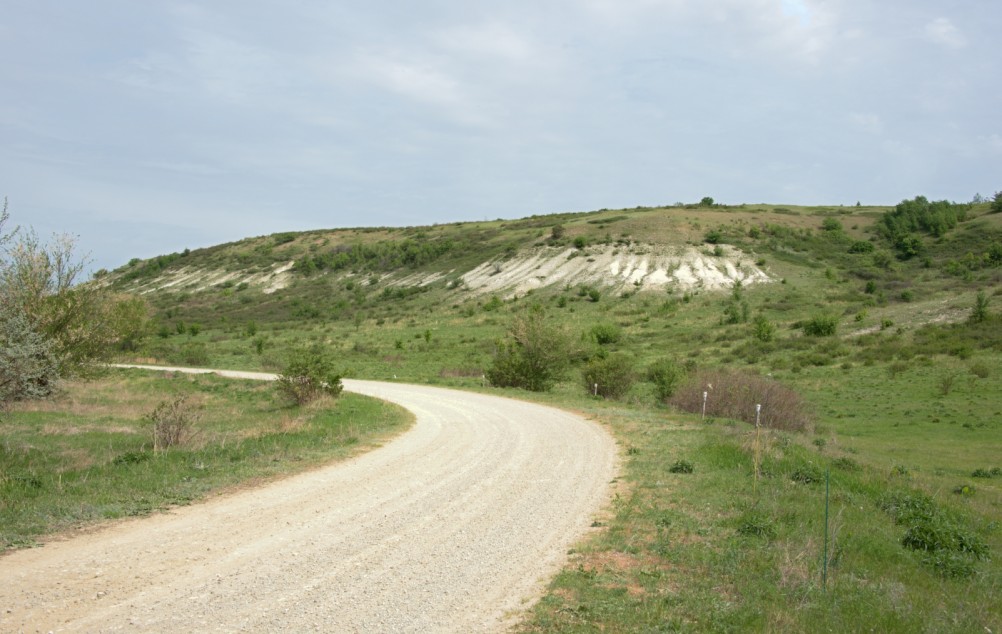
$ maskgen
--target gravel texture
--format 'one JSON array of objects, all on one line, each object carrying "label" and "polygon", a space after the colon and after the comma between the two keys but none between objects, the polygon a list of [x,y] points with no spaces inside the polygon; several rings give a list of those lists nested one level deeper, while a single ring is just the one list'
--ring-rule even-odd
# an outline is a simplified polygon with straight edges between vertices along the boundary
[{"label": "gravel texture", "polygon": [[[345,389],[400,404],[416,414],[415,427],[386,445],[350,461],[152,517],[117,523],[96,532],[0,557],[0,631],[172,632],[498,632],[510,627],[541,593],[543,583],[565,563],[568,548],[587,532],[595,514],[605,505],[617,467],[617,451],[611,436],[598,425],[567,412],[514,400],[430,387],[346,380]],[[270,378],[257,373],[220,373],[248,378]]]}]

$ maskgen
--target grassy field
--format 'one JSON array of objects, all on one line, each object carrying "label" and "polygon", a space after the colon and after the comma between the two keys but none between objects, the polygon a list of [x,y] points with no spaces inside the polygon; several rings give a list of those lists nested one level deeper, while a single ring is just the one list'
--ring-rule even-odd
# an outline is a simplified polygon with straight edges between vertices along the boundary
[{"label": "grassy field", "polygon": [[[496,391],[579,411],[608,425],[623,449],[624,471],[601,531],[580,547],[522,630],[528,632],[819,631],[965,632],[1002,631],[1002,315],[1002,214],[989,214],[986,205],[968,207],[962,220],[932,233],[894,234],[891,208],[752,205],[709,209],[682,205],[427,227],[276,235],[178,256],[163,267],[261,268],[291,258],[317,257],[317,270],[297,272],[290,287],[272,294],[236,285],[150,294],[157,321],[154,335],[121,359],[277,371],[295,346],[316,343],[335,353],[349,376]],[[586,245],[639,244],[737,245],[774,279],[773,283],[723,291],[615,292],[569,284],[511,297],[475,296],[454,285],[456,273],[531,244],[571,243],[580,238]],[[728,369],[779,382],[799,393],[814,420],[806,431],[763,430],[726,418],[703,420],[660,402],[645,370],[665,359],[687,369],[692,382],[701,370]],[[538,394],[485,387],[484,375],[513,315],[534,304],[572,341],[572,368],[550,393]],[[617,354],[628,357],[637,380],[621,400],[592,398],[580,374],[587,361]],[[386,287],[379,277],[399,258],[412,258],[405,271],[444,272],[440,281],[420,288]],[[825,477],[831,471],[827,583],[823,583]],[[128,266],[132,282],[155,279],[150,262]],[[450,242],[453,246],[414,251],[414,244]],[[362,244],[343,268],[336,256]],[[810,323],[831,323],[834,333],[813,332]],[[988,306],[983,319],[972,319],[979,300]],[[615,335],[600,343],[595,328]]]},{"label": "grassy field", "polygon": [[[288,406],[271,384],[224,379],[214,375],[196,376],[117,370],[97,381],[70,384],[57,399],[21,404],[6,416],[0,435],[0,549],[28,546],[48,535],[105,520],[145,514],[194,501],[237,487],[250,485],[348,457],[373,446],[406,428],[411,416],[396,406],[349,393],[335,401],[321,401],[304,408]],[[181,446],[153,453],[152,424],[147,417],[161,401],[183,395],[198,418],[191,438]]]}]

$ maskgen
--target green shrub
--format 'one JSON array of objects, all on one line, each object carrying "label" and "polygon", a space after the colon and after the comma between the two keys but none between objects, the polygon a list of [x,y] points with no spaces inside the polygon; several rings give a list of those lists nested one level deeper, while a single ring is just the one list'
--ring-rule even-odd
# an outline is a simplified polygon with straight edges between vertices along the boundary
[{"label": "green shrub", "polygon": [[678,386],[686,374],[686,369],[673,359],[663,358],[651,364],[646,371],[647,379],[654,384],[656,397],[659,402],[665,402],[673,396]]},{"label": "green shrub", "polygon": [[737,532],[742,535],[747,536],[760,537],[770,540],[776,538],[776,533],[772,519],[762,512],[755,509],[746,512],[739,518],[738,523]]},{"label": "green shrub", "polygon": [[989,551],[985,542],[968,530],[956,525],[941,514],[935,514],[930,516],[917,519],[907,530],[901,541],[902,545],[909,549],[930,552],[940,550],[966,554],[979,559],[987,559]]},{"label": "green shrub", "polygon": [[802,329],[805,335],[810,336],[822,337],[835,335],[838,327],[838,317],[828,314],[822,314],[814,316],[802,325]]},{"label": "green shrub", "polygon": [[763,342],[770,342],[775,338],[776,326],[762,315],[755,316],[753,323],[753,334],[756,339]]},{"label": "green shrub", "polygon": [[336,370],[334,361],[322,348],[316,346],[308,349],[300,348],[292,353],[277,380],[277,387],[280,393],[294,401],[298,405],[304,405],[325,395],[337,398],[343,389],[342,374]]},{"label": "green shrub", "polygon": [[678,460],[669,467],[669,473],[684,474],[690,474],[694,472],[694,465],[690,461],[684,460]]},{"label": "green shrub", "polygon": [[180,346],[172,355],[172,360],[185,365],[194,366],[205,366],[209,364],[210,359],[207,347],[204,343],[195,341],[187,341]]},{"label": "green shrub", "polygon": [[595,325],[590,328],[587,334],[589,339],[600,345],[618,344],[622,336],[622,332],[618,325],[610,323],[600,323]]},{"label": "green shrub", "polygon": [[977,377],[983,379],[987,378],[991,374],[990,369],[988,365],[984,363],[979,362],[973,364],[970,368],[970,372]]},{"label": "green shrub", "polygon": [[634,364],[632,359],[622,354],[612,354],[605,358],[595,358],[588,362],[582,372],[582,377],[586,390],[590,393],[596,393],[604,398],[618,400],[627,394],[635,381]]},{"label": "green shrub", "polygon": [[848,250],[849,253],[860,254],[872,253],[874,250],[874,244],[868,241],[859,240],[851,243]]},{"label": "green shrub", "polygon": [[569,363],[570,347],[566,332],[549,324],[541,307],[534,305],[516,314],[509,325],[506,337],[496,342],[494,359],[485,374],[492,385],[499,387],[516,387],[534,391],[547,391],[563,376]]}]

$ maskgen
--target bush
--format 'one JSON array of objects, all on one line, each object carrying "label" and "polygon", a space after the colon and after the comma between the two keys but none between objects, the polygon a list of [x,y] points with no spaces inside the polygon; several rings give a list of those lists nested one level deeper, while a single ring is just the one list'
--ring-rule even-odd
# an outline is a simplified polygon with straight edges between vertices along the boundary
[{"label": "bush", "polygon": [[506,338],[496,341],[495,358],[485,374],[492,385],[499,387],[516,387],[534,391],[548,391],[566,371],[570,349],[569,340],[565,332],[549,324],[541,307],[536,304],[515,315],[510,323]]},{"label": "bush", "polygon": [[985,322],[988,318],[988,299],[984,291],[980,291],[976,294],[975,304],[969,317],[968,322],[972,324],[977,324]]},{"label": "bush", "polygon": [[164,451],[174,446],[181,445],[192,437],[194,433],[194,427],[198,420],[199,416],[196,410],[188,401],[186,395],[181,395],[171,399],[162,401],[146,418],[152,425],[153,446],[155,451]]},{"label": "bush", "polygon": [[654,384],[656,397],[659,402],[665,402],[673,396],[679,384],[686,375],[685,368],[672,359],[665,358],[656,361],[647,368],[647,379]]},{"label": "bush", "polygon": [[757,315],[753,322],[753,333],[756,339],[763,342],[771,342],[774,338],[776,329],[775,325],[762,315]]},{"label": "bush", "polygon": [[343,390],[342,375],[336,370],[333,360],[319,346],[309,349],[300,349],[293,352],[283,371],[279,375],[277,382],[279,392],[293,400],[297,405],[304,405],[325,395],[336,398]]},{"label": "bush", "polygon": [[34,331],[25,315],[9,309],[8,305],[0,304],[0,407],[19,400],[44,397],[50,394],[59,378],[58,362],[52,348],[52,342]]},{"label": "bush", "polygon": [[604,359],[595,358],[586,365],[582,372],[582,376],[586,390],[590,393],[596,393],[604,398],[613,399],[619,399],[626,395],[632,386],[635,379],[632,359],[622,354],[613,354]]},{"label": "bush", "polygon": [[208,350],[205,344],[201,342],[192,341],[188,341],[181,345],[177,351],[170,356],[179,363],[192,366],[203,366],[208,365],[210,360]]},{"label": "bush", "polygon": [[756,404],[762,405],[760,423],[765,427],[778,429],[802,431],[810,427],[813,417],[807,405],[797,392],[777,381],[751,373],[720,370],[698,372],[687,381],[669,401],[673,406],[683,411],[697,413],[702,411],[704,391],[708,392],[705,413],[709,416],[741,420],[754,425],[756,418]]},{"label": "bush", "polygon": [[617,325],[610,323],[602,323],[592,326],[588,333],[588,338],[600,345],[606,345],[618,343],[621,339],[622,333],[621,329]]},{"label": "bush", "polygon": [[753,509],[744,513],[739,520],[737,531],[741,535],[753,537],[760,537],[770,540],[776,538],[776,533],[772,519],[762,512],[755,509]]},{"label": "bush", "polygon": [[821,315],[816,315],[802,325],[802,329],[805,335],[822,337],[835,335],[838,325],[838,319],[834,315],[825,314]]},{"label": "bush", "polygon": [[690,474],[694,472],[694,465],[690,461],[684,460],[678,460],[669,467],[669,472],[679,474]]}]

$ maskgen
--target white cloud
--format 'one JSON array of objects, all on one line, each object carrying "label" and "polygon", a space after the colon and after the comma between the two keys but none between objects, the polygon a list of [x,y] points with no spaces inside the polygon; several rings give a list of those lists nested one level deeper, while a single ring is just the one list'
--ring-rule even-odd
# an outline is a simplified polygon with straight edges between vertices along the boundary
[{"label": "white cloud", "polygon": [[926,37],[931,41],[941,46],[952,49],[961,49],[967,47],[967,40],[963,33],[948,18],[940,17],[927,24],[925,30]]}]

